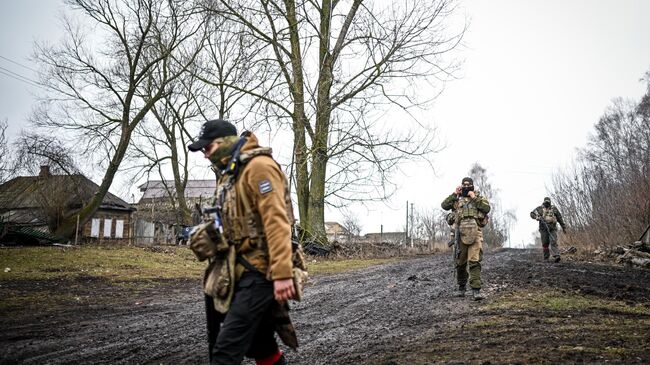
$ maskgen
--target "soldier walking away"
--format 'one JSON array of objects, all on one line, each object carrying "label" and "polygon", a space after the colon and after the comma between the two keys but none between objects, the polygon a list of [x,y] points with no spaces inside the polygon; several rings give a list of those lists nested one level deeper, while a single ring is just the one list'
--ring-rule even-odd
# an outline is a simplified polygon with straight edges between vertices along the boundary
[{"label": "soldier walking away", "polygon": [[481,292],[482,283],[481,278],[481,264],[483,252],[482,248],[483,240],[482,229],[487,223],[487,215],[491,209],[487,199],[474,190],[473,180],[469,177],[462,178],[461,186],[456,187],[455,191],[442,202],[441,207],[445,210],[453,210],[453,225],[455,233],[456,250],[455,265],[458,288],[454,295],[461,297],[465,295],[468,279],[472,292],[474,300],[480,300],[485,297]]},{"label": "soldier walking away", "polygon": [[292,299],[298,294],[294,282],[291,233],[293,216],[286,177],[272,156],[270,148],[260,147],[256,136],[250,132],[244,132],[239,138],[234,125],[227,121],[218,119],[205,122],[197,140],[188,146],[189,151],[202,151],[220,177],[216,194],[217,216],[222,224],[221,229],[200,229],[190,237],[190,245],[198,257],[202,250],[195,247],[205,240],[219,241],[208,248],[211,265],[218,262],[219,252],[225,252],[222,267],[213,281],[206,273],[207,286],[215,285],[214,306],[225,315],[214,344],[210,348],[210,364],[240,364],[245,356],[255,359],[257,365],[272,365],[287,364],[275,338],[276,331],[284,343],[293,348],[297,348],[297,338],[289,317],[287,300]]},{"label": "soldier walking away", "polygon": [[549,197],[545,197],[542,205],[534,209],[530,214],[531,218],[539,221],[539,228],[543,249],[543,257],[547,262],[552,254],[554,262],[558,262],[561,260],[560,253],[557,242],[557,223],[561,226],[563,233],[567,232],[566,226],[564,222],[561,214],[557,207],[551,204],[551,200]]}]

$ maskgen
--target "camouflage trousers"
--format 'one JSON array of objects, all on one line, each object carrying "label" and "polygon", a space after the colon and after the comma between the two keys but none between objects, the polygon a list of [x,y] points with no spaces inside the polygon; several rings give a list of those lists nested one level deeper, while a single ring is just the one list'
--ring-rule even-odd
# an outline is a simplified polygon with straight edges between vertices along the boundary
[{"label": "camouflage trousers", "polygon": [[540,230],[544,259],[548,259],[551,254],[555,258],[560,258],[560,253],[559,248],[557,242],[557,229],[550,229],[548,231],[545,229]]},{"label": "camouflage trousers", "polygon": [[483,253],[482,248],[483,238],[482,231],[478,228],[478,232],[474,235],[461,234],[461,242],[459,246],[460,251],[459,256],[456,260],[456,275],[458,286],[466,286],[469,278],[469,284],[472,289],[479,289],[482,287],[481,274],[481,264]]}]

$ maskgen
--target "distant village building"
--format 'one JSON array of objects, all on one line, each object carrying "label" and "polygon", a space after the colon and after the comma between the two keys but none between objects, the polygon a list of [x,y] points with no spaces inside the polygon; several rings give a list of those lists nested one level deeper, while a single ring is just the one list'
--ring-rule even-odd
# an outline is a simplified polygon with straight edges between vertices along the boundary
[{"label": "distant village building", "polygon": [[[25,227],[31,230],[50,233],[55,230],[65,217],[72,215],[86,205],[99,190],[99,186],[86,177],[80,174],[66,175],[52,175],[48,166],[42,166],[38,176],[19,176],[0,185],[0,220],[7,226],[15,226]],[[128,242],[130,238],[131,217],[135,208],[111,193],[107,193],[97,210],[88,222],[79,228],[76,239],[80,242]]]},{"label": "distant village building", "polygon": [[190,221],[181,221],[178,206],[176,190],[173,181],[165,180],[154,180],[148,181],[137,188],[143,193],[136,206],[138,210],[136,215],[135,234],[138,240],[143,243],[175,243],[181,240],[180,235],[185,227],[199,223],[201,218],[195,208],[196,203],[202,207],[212,205],[216,188],[216,178],[206,180],[188,180],[185,188],[184,197],[191,216]]},{"label": "distant village building", "polygon": [[325,222],[325,231],[328,242],[335,242],[333,241],[342,242],[348,242],[352,238],[350,233],[347,229],[337,222]]},{"label": "distant village building", "polygon": [[406,243],[406,232],[381,232],[379,233],[368,233],[364,235],[364,240],[367,242],[377,243],[381,243],[400,244],[401,245]]},{"label": "distant village building", "polygon": [[[173,181],[151,180],[137,187],[143,194],[138,202],[138,206],[144,210],[153,206],[158,207],[165,206],[172,207],[176,198],[176,193]],[[217,184],[215,179],[209,179],[207,180],[188,180],[186,186],[184,195],[189,206],[195,203],[204,204],[211,203],[214,196]]]}]

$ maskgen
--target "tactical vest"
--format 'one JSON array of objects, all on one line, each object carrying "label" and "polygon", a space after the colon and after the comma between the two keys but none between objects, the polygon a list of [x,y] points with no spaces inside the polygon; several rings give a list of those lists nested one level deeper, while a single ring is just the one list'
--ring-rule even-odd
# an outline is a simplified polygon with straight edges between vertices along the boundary
[{"label": "tactical vest", "polygon": [[[268,248],[261,216],[258,212],[253,210],[253,203],[238,176],[227,175],[223,177],[224,181],[220,184],[217,192],[225,238],[239,250],[243,241],[248,237],[252,251],[246,254],[247,258],[258,257],[264,257],[268,260]],[[258,156],[267,156],[272,157],[272,148],[261,147],[248,151],[242,152],[239,158],[241,172],[249,161]],[[287,180],[285,176],[285,202],[287,215],[292,225],[294,221],[293,209]],[[237,196],[241,199],[244,209],[240,211],[237,202]]]},{"label": "tactical vest", "polygon": [[454,203],[454,208],[456,211],[460,220],[467,218],[478,218],[479,212],[474,203],[469,197],[460,197],[457,202]]},{"label": "tactical vest", "polygon": [[465,219],[474,219],[480,227],[484,227],[488,222],[487,215],[482,212],[476,207],[475,203],[476,199],[473,200],[468,197],[460,197],[454,204],[455,215],[454,220],[459,222]]},{"label": "tactical vest", "polygon": [[550,225],[555,225],[557,222],[557,218],[555,214],[555,211],[553,205],[548,208],[546,208],[542,206],[542,213],[541,215],[545,222]]}]

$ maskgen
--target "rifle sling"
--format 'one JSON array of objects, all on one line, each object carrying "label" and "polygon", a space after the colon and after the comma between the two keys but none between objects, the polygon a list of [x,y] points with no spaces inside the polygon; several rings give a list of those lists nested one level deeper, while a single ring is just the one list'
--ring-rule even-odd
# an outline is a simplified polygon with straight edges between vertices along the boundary
[{"label": "rifle sling", "polygon": [[245,258],[242,255],[238,254],[236,256],[236,261],[250,271],[254,273],[258,273],[262,275],[263,275],[261,271],[253,265]]}]

